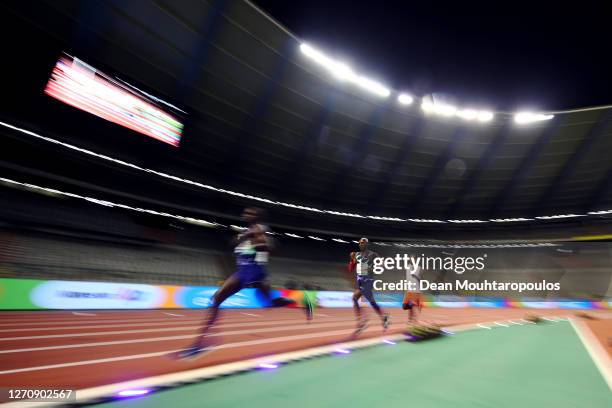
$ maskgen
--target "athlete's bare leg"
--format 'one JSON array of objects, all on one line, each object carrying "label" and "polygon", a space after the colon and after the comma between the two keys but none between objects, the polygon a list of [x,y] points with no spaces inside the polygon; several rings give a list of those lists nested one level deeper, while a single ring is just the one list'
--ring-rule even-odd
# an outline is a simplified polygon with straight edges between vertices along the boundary
[{"label": "athlete's bare leg", "polygon": [[[215,293],[213,297],[213,302],[208,311],[207,319],[205,325],[201,328],[200,334],[203,335],[207,333],[217,320],[220,306],[228,298],[241,290],[242,286],[239,280],[235,277],[231,275]],[[198,340],[201,341],[201,336]]]}]

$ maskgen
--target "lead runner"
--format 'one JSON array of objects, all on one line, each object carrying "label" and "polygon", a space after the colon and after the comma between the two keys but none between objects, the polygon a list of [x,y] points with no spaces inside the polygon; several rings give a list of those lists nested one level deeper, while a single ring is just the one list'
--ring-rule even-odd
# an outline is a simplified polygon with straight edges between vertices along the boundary
[{"label": "lead runner", "polygon": [[[191,358],[213,349],[212,345],[206,341],[206,337],[210,330],[216,322],[221,304],[228,298],[249,285],[254,285],[264,296],[269,302],[271,307],[280,307],[295,303],[295,301],[281,297],[272,299],[270,286],[267,280],[267,273],[266,266],[268,259],[271,243],[267,235],[268,230],[267,226],[261,223],[262,210],[255,208],[246,208],[241,217],[248,225],[246,231],[237,235],[234,241],[237,264],[237,271],[226,280],[223,285],[214,295],[212,305],[208,311],[208,317],[197,338],[193,345],[189,348],[179,352],[178,357],[182,359]],[[311,320],[313,315],[312,305],[308,297],[304,298],[304,309],[307,320]]]}]

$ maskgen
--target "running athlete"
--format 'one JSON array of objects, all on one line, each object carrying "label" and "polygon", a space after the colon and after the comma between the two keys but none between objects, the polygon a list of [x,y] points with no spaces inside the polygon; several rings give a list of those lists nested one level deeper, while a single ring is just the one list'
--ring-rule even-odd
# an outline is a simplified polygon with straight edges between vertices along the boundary
[{"label": "running athlete", "polygon": [[[254,285],[269,301],[271,307],[280,307],[295,303],[293,300],[281,297],[272,299],[270,286],[267,281],[267,273],[266,268],[271,244],[266,234],[268,227],[259,223],[261,218],[261,210],[254,208],[245,208],[241,218],[248,224],[248,228],[234,239],[234,251],[237,261],[237,271],[226,280],[223,285],[213,296],[213,302],[208,311],[207,320],[194,344],[189,348],[179,353],[179,358],[189,358],[212,349],[211,345],[206,342],[205,337],[216,322],[221,304],[228,298],[248,285]],[[308,320],[312,319],[312,304],[306,299],[304,309]]]},{"label": "running athlete", "polygon": [[415,322],[415,310],[418,310],[420,315],[423,306],[422,295],[419,287],[422,274],[422,270],[415,265],[411,268],[406,270],[406,281],[413,286],[406,291],[402,304],[402,308],[409,311],[409,323]]},{"label": "running athlete", "polygon": [[384,331],[389,327],[389,316],[383,312],[376,302],[373,295],[373,286],[374,282],[373,273],[374,259],[378,257],[378,254],[368,249],[368,238],[360,238],[359,243],[360,252],[351,252],[350,256],[349,271],[355,274],[355,290],[353,296],[353,306],[357,321],[357,328],[353,336],[357,336],[367,328],[367,318],[362,313],[358,302],[362,295],[365,297],[381,319]]}]

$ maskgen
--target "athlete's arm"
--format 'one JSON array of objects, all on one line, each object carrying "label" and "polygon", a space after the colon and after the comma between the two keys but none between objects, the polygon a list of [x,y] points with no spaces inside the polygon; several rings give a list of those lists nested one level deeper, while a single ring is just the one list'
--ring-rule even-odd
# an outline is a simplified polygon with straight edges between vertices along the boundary
[{"label": "athlete's arm", "polygon": [[257,251],[269,251],[270,245],[268,237],[266,236],[264,228],[260,224],[256,224],[253,229],[252,242],[255,247]]},{"label": "athlete's arm", "polygon": [[347,279],[352,282],[355,287],[357,289],[356,268],[357,263],[356,258],[356,254],[355,252],[351,252],[349,262],[347,269]]},{"label": "athlete's arm", "polygon": [[239,245],[243,242],[253,237],[254,233],[252,230],[248,230],[243,232],[236,235],[232,241],[232,243],[234,247]]}]

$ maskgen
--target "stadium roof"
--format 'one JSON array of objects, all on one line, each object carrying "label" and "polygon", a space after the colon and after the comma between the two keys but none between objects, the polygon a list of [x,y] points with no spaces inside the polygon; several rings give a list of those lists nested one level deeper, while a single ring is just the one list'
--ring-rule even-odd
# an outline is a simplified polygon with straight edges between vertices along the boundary
[{"label": "stadium roof", "polygon": [[[612,209],[612,162],[608,156],[612,150],[612,109],[604,107],[553,113],[552,119],[521,125],[516,123],[512,113],[496,113],[491,121],[482,122],[424,112],[419,98],[407,106],[398,102],[398,90],[390,89],[388,98],[337,78],[299,49],[302,42],[251,3],[242,1],[178,2],[163,0],[130,2],[48,2],[33,11],[13,6],[12,11],[32,24],[29,33],[39,36],[26,51],[32,64],[40,64],[37,87],[62,51],[67,51],[100,69],[114,71],[120,78],[177,105],[188,113],[183,140],[179,149],[151,147],[148,139],[119,146],[116,139],[104,134],[109,128],[84,124],[88,114],[69,113],[54,101],[35,102],[35,106],[54,111],[53,119],[19,111],[19,120],[35,122],[42,133],[48,124],[59,138],[67,138],[76,145],[99,147],[108,154],[147,163],[146,167],[233,191],[287,203],[342,212],[406,219],[432,219],[461,221],[531,219],[538,217],[577,215]],[[76,127],[52,127],[51,122],[77,114]],[[34,55],[43,44],[47,49],[44,55]],[[142,156],[153,152],[156,158]]]}]

